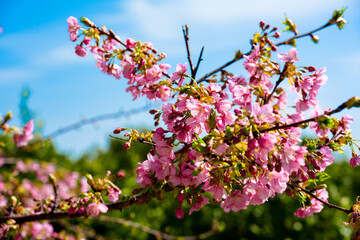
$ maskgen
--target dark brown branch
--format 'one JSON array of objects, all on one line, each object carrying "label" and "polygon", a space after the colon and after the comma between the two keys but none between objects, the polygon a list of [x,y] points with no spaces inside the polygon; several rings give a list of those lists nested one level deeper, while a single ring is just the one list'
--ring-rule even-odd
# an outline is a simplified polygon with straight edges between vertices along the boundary
[{"label": "dark brown branch", "polygon": [[[66,218],[75,218],[85,216],[84,214],[80,214],[78,213],[74,214],[70,214],[67,212],[49,212],[51,213],[46,213],[38,214],[23,216],[18,216],[6,217],[0,218],[0,224],[5,223],[9,220],[11,219],[15,220],[17,224],[21,224],[27,222],[39,221],[46,220],[54,220]],[[150,199],[154,197],[156,193],[150,193],[147,192],[133,196],[129,196],[127,200],[115,202],[116,203],[109,203],[105,205],[107,206],[109,211],[112,210],[120,210],[124,208],[128,207],[136,203],[141,200],[145,200]],[[173,190],[173,188],[169,187],[163,189],[163,191],[168,192]]]},{"label": "dark brown branch", "polygon": [[185,42],[187,54],[187,57],[189,62],[191,73],[192,78],[194,78],[194,69],[195,71],[191,55],[191,53],[189,45],[189,29],[187,24],[184,25],[182,29]]},{"label": "dark brown branch", "polygon": [[69,125],[59,129],[45,136],[44,138],[54,138],[71,131],[79,128],[85,125],[93,124],[100,121],[108,120],[122,117],[126,117],[139,113],[149,110],[148,109],[152,106],[149,104],[138,108],[126,111],[122,110],[118,111],[119,112],[104,114],[98,115],[94,117],[86,119],[84,119]]},{"label": "dark brown branch", "polygon": [[287,71],[288,65],[288,64],[287,62],[284,66],[283,70],[280,75],[278,80],[277,80],[273,89],[268,98],[264,101],[264,105],[268,103],[270,100],[272,96],[276,90],[276,89],[285,78],[285,75]]},{"label": "dark brown branch", "polygon": [[322,200],[322,199],[319,198],[314,194],[310,191],[301,187],[297,186],[292,186],[293,188],[297,188],[301,191],[306,193],[312,197],[319,201],[325,205],[330,208],[332,208],[345,212],[346,214],[350,214],[352,211],[353,210],[343,208],[339,206],[332,204]]},{"label": "dark brown branch", "polygon": [[[156,146],[156,144],[142,139],[137,139],[139,140],[133,140],[133,142],[136,142],[150,145],[155,146]],[[116,139],[124,141],[129,141],[129,139],[125,139],[120,137],[112,136],[114,135],[109,135],[110,137]]]},{"label": "dark brown branch", "polygon": [[[237,59],[238,58],[235,58],[232,60],[228,62],[216,69],[208,73],[198,80],[197,79],[197,83],[200,83],[206,81],[208,77],[209,77],[218,72],[222,70],[228,66],[234,63],[243,58],[243,55],[242,57]],[[246,55],[250,54],[250,52],[249,52],[244,55]]]},{"label": "dark brown branch", "polygon": [[277,43],[276,46],[279,46],[287,44],[293,40],[301,38],[308,36],[310,36],[314,33],[326,28],[336,23],[330,24],[330,21],[327,22],[327,23],[322,26],[311,31],[300,35],[296,35],[293,37],[286,40],[282,42]]},{"label": "dark brown branch", "polygon": [[[280,46],[288,43],[293,40],[307,36],[311,36],[314,33],[323,29],[327,27],[336,24],[334,23],[330,24],[330,22],[329,20],[326,24],[309,32],[299,35],[295,35],[295,36],[288,39],[282,42],[275,44],[275,46]],[[221,66],[214,70],[209,73],[208,73],[198,80],[197,79],[197,83],[199,83],[205,81],[206,81],[207,78],[218,72],[222,70],[228,66],[242,59],[243,57],[243,55],[239,58],[235,58]],[[251,49],[248,53],[244,54],[244,55],[248,55],[251,53]]]},{"label": "dark brown branch", "polygon": [[200,65],[200,62],[203,60],[202,57],[204,49],[204,46],[203,46],[200,52],[196,67],[195,66],[193,77],[194,80],[196,76],[196,75]]},{"label": "dark brown branch", "polygon": [[316,117],[311,118],[301,121],[290,124],[283,125],[277,126],[271,128],[260,130],[260,134],[261,133],[267,132],[275,130],[285,129],[293,127],[296,127],[302,124],[313,122],[322,117],[327,115],[328,116],[339,112],[346,108],[346,102],[342,104],[335,109],[325,114],[320,115]]},{"label": "dark brown branch", "polygon": [[[104,29],[100,28],[93,23],[91,22],[88,23],[90,27],[95,29],[101,33],[101,34],[105,35],[109,38],[111,38],[115,40],[125,47],[127,51],[132,52],[133,52],[133,49],[127,47],[125,43],[120,40],[122,39],[120,39],[115,35],[111,29],[110,28],[109,32],[105,31]],[[162,72],[165,77],[169,78],[171,77],[167,74],[168,73]]]},{"label": "dark brown branch", "polygon": [[144,232],[145,232],[154,236],[158,239],[174,240],[181,239],[187,240],[204,239],[213,235],[217,233],[218,231],[218,225],[215,221],[213,224],[211,230],[208,231],[200,234],[196,236],[176,236],[167,234],[157,230],[152,229],[143,225],[127,220],[121,218],[117,218],[105,216],[101,216],[94,220],[97,220],[118,223],[123,225],[128,226],[139,229]]}]

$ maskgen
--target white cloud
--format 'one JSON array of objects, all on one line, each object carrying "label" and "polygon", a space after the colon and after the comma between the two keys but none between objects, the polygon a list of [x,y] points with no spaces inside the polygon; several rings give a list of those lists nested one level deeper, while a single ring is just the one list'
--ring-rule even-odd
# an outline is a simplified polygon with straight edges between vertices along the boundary
[{"label": "white cloud", "polygon": [[36,54],[37,55],[33,58],[34,64],[35,62],[38,66],[45,67],[49,67],[56,68],[73,65],[76,64],[76,65],[81,64],[88,64],[95,61],[91,54],[86,55],[88,56],[83,57],[79,57],[79,56],[75,54],[74,48],[75,44],[73,44],[74,46],[68,44],[66,45],[60,46],[56,46],[52,48],[48,49],[46,49]]},{"label": "white cloud", "polygon": [[247,21],[254,20],[259,21],[261,18],[279,20],[283,18],[284,12],[293,18],[299,20],[309,20],[314,18],[319,15],[325,14],[330,17],[333,10],[339,8],[352,1],[338,0],[321,0],[317,1],[309,0],[304,0],[300,2],[285,0],[270,1],[266,0],[249,1],[227,0],[220,1],[216,0],[201,0],[165,1],[133,0],[131,1],[119,1],[118,7],[119,13],[107,15],[102,17],[105,22],[114,23],[126,21],[133,29],[146,34],[152,39],[175,39],[180,35],[179,26],[185,23],[199,24],[204,27],[219,26],[225,27],[229,25],[233,28],[235,24],[236,26],[247,25]]},{"label": "white cloud", "polygon": [[35,71],[24,68],[10,67],[12,68],[0,68],[0,84],[3,85],[16,84],[24,82],[26,82],[39,76],[39,73]]}]

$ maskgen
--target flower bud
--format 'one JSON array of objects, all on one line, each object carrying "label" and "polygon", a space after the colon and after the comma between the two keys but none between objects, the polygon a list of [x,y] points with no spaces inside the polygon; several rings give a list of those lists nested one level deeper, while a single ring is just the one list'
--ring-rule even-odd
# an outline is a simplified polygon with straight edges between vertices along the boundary
[{"label": "flower bud", "polygon": [[116,128],[113,132],[114,134],[118,134],[122,132],[124,129],[125,128],[121,128],[120,127]]},{"label": "flower bud", "polygon": [[10,110],[9,113],[8,111],[4,118],[3,123],[4,124],[10,120],[12,118],[13,114]]},{"label": "flower bud", "polygon": [[251,175],[256,175],[257,173],[257,168],[255,166],[251,165],[250,164],[249,170]]},{"label": "flower bud", "polygon": [[79,20],[86,26],[91,27],[95,26],[94,25],[94,23],[87,18],[83,17]]},{"label": "flower bud", "polygon": [[151,114],[154,114],[158,112],[158,110],[156,109],[152,109],[148,112]]},{"label": "flower bud", "polygon": [[125,150],[130,148],[131,146],[131,141],[127,141],[123,146],[124,151]]},{"label": "flower bud", "polygon": [[316,35],[312,35],[311,33],[311,40],[315,43],[317,44],[319,40],[319,37]]},{"label": "flower bud", "polygon": [[285,192],[288,196],[292,196],[292,190],[290,188],[286,188]]},{"label": "flower bud", "polygon": [[50,183],[54,186],[56,185],[56,179],[53,174],[49,174],[48,179]]},{"label": "flower bud", "polygon": [[117,172],[115,175],[116,178],[122,178],[126,175],[122,172]]},{"label": "flower bud", "polygon": [[280,33],[279,32],[275,32],[274,37],[276,38],[280,38]]},{"label": "flower bud", "polygon": [[260,21],[259,25],[260,25],[261,28],[264,28],[265,24],[265,22],[264,21]]},{"label": "flower bud", "polygon": [[310,170],[308,173],[309,177],[312,179],[316,179],[316,175],[314,171]]}]

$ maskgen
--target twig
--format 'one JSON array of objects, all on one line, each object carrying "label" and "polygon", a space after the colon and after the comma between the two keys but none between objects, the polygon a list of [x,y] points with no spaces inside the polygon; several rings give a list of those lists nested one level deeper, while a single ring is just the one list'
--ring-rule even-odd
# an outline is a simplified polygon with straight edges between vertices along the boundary
[{"label": "twig", "polygon": [[194,80],[196,76],[196,75],[200,65],[200,62],[203,60],[202,57],[204,49],[204,46],[203,46],[200,52],[196,67],[195,66],[193,77]]},{"label": "twig", "polygon": [[[155,146],[156,146],[156,144],[142,139],[137,139],[139,140],[133,140],[133,142],[136,142],[150,145]],[[110,134],[109,136],[112,138],[124,141],[129,141],[129,139],[126,139],[119,137],[114,136]]]},{"label": "twig", "polygon": [[311,118],[301,121],[290,124],[282,125],[273,127],[266,129],[260,130],[260,133],[262,133],[275,130],[285,129],[293,127],[296,127],[302,124],[315,121],[320,118],[327,115],[328,116],[339,112],[346,108],[346,102],[345,102],[339,106],[335,109],[327,113],[325,113],[316,117]]},{"label": "twig", "polygon": [[[75,218],[84,216],[84,214],[74,213],[76,214],[70,214],[67,212],[62,212],[64,211],[60,212],[53,212],[23,216],[18,216],[4,217],[0,218],[0,224],[5,223],[9,220],[11,219],[15,220],[17,224],[20,224],[28,222],[47,220],[54,220],[66,218]],[[105,205],[108,207],[108,210],[120,210],[124,208],[128,207],[136,203],[141,200],[145,199],[149,199],[155,197],[156,192],[148,193],[150,192],[147,192],[133,196],[129,196],[127,200],[115,202],[116,203],[109,203]],[[168,192],[173,190],[172,186],[167,188],[163,188],[162,191]]]},{"label": "twig", "polygon": [[96,122],[122,117],[126,117],[139,113],[146,111],[150,108],[151,104],[149,104],[138,108],[126,111],[122,110],[118,111],[119,112],[104,114],[98,115],[94,117],[86,119],[84,119],[69,125],[52,132],[44,137],[45,139],[48,138],[54,138],[71,131],[79,128],[85,125],[92,124]]},{"label": "twig", "polygon": [[314,194],[310,191],[299,186],[295,186],[291,185],[293,188],[297,188],[306,193],[312,197],[319,201],[325,205],[330,208],[334,208],[344,212],[347,214],[349,214],[353,211],[352,210],[343,208],[339,206],[329,203],[319,198]]},{"label": "twig", "polygon": [[299,35],[295,35],[295,36],[286,40],[282,42],[277,43],[276,46],[279,46],[287,44],[291,41],[297,39],[302,38],[306,36],[310,36],[314,33],[326,28],[327,27],[332,25],[336,23],[330,24],[330,21],[327,22],[327,23],[322,26],[311,31],[310,32]]},{"label": "twig", "polygon": [[264,105],[267,104],[276,90],[276,89],[285,78],[285,73],[287,72],[288,64],[287,62],[284,66],[283,70],[280,75],[278,80],[277,80],[273,89],[268,98],[264,101]]},{"label": "twig", "polygon": [[212,226],[211,230],[208,231],[195,236],[180,236],[170,235],[166,233],[159,231],[131,221],[120,218],[117,218],[105,216],[101,216],[94,220],[97,220],[118,223],[123,225],[128,226],[139,229],[144,232],[145,232],[154,236],[158,239],[174,240],[181,239],[187,240],[204,239],[213,235],[217,233],[218,231],[218,225],[215,221]]},{"label": "twig", "polygon": [[[280,46],[288,43],[293,40],[307,36],[311,36],[314,33],[323,29],[327,27],[336,24],[334,23],[330,24],[329,20],[326,24],[307,33],[305,33],[300,35],[296,35],[282,42],[275,44],[275,46]],[[205,81],[210,76],[222,70],[228,66],[242,59],[244,55],[248,55],[251,53],[251,49],[249,52],[243,55],[239,58],[235,58],[216,69],[205,75],[196,82],[199,83]]]},{"label": "twig", "polygon": [[[125,47],[127,51],[133,52],[133,49],[127,47],[125,43],[124,43],[115,35],[111,29],[110,28],[109,32],[106,31],[101,28],[100,28],[93,23],[91,22],[89,23],[88,23],[90,27],[95,29],[101,33],[101,34],[105,35],[109,38],[111,38],[115,40]],[[168,78],[170,78],[170,77],[167,73],[163,72],[161,73]]]},{"label": "twig", "polygon": [[191,55],[189,44],[189,29],[187,24],[184,25],[182,29],[185,42],[187,54],[187,56],[189,63],[191,71],[191,75],[194,80],[194,67]]}]

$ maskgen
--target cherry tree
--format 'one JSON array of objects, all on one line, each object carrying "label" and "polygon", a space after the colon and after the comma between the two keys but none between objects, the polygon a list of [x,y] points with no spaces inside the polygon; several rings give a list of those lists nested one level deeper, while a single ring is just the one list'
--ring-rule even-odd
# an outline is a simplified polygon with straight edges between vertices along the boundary
[{"label": "cherry tree", "polygon": [[[91,54],[96,58],[96,67],[106,74],[127,82],[126,91],[136,100],[143,97],[161,103],[161,108],[149,111],[154,117],[155,130],[140,134],[136,130],[121,126],[115,129],[111,137],[124,141],[123,150],[129,149],[134,142],[150,145],[152,149],[136,169],[138,188],[134,189],[131,196],[123,195],[121,189],[113,183],[115,178],[123,178],[125,174],[108,172],[99,180],[88,174],[82,177],[77,173],[68,171],[60,175],[55,167],[3,156],[1,164],[12,164],[11,172],[4,177],[0,176],[1,238],[10,234],[19,238],[31,235],[41,238],[60,238],[66,233],[54,233],[51,225],[40,220],[95,216],[134,205],[147,203],[153,198],[163,200],[166,192],[172,192],[178,206],[173,213],[181,219],[208,204],[218,203],[225,212],[244,210],[250,205],[260,205],[278,194],[285,194],[300,201],[300,207],[294,213],[297,217],[304,218],[319,212],[326,206],[343,212],[349,216],[348,224],[353,229],[353,239],[360,239],[358,201],[349,210],[328,202],[328,193],[324,182],[327,178],[326,168],[334,162],[333,152],[342,152],[347,145],[351,148],[352,156],[349,162],[352,167],[360,164],[359,145],[352,137],[349,125],[354,121],[348,114],[336,119],[335,114],[347,109],[360,106],[360,97],[353,97],[333,109],[322,110],[317,96],[320,89],[328,80],[325,67],[297,66],[299,58],[295,43],[302,38],[309,37],[316,44],[319,39],[314,33],[334,25],[342,29],[346,23],[342,9],[335,12],[325,24],[307,33],[299,34],[295,23],[286,17],[283,30],[294,34],[288,39],[282,41],[279,29],[261,21],[259,25],[261,31],[254,33],[249,52],[236,51],[233,59],[201,77],[196,75],[202,60],[203,48],[197,61],[193,61],[190,51],[188,25],[184,26],[183,31],[189,63],[179,63],[174,69],[164,61],[167,54],[159,52],[150,42],[137,41],[130,38],[123,40],[110,29],[99,27],[87,18],[68,17],[67,21],[70,40],[76,42],[75,53],[81,57]],[[0,128],[7,134],[13,135],[13,141],[19,149],[32,140],[34,124],[31,119],[22,129],[8,126],[11,116],[10,112],[1,121]],[[42,185],[35,184],[30,180],[16,181],[10,186],[6,182],[16,177],[19,172],[36,172],[36,181],[43,181]],[[225,70],[229,65],[241,61],[247,75],[243,76]],[[301,135],[308,128],[318,136],[314,140],[300,139]],[[289,45],[288,51],[278,53],[278,46]],[[295,102],[289,103],[289,94],[297,95]],[[26,191],[21,193],[15,191],[21,184]],[[186,205],[191,209],[187,212],[183,211]]]}]

